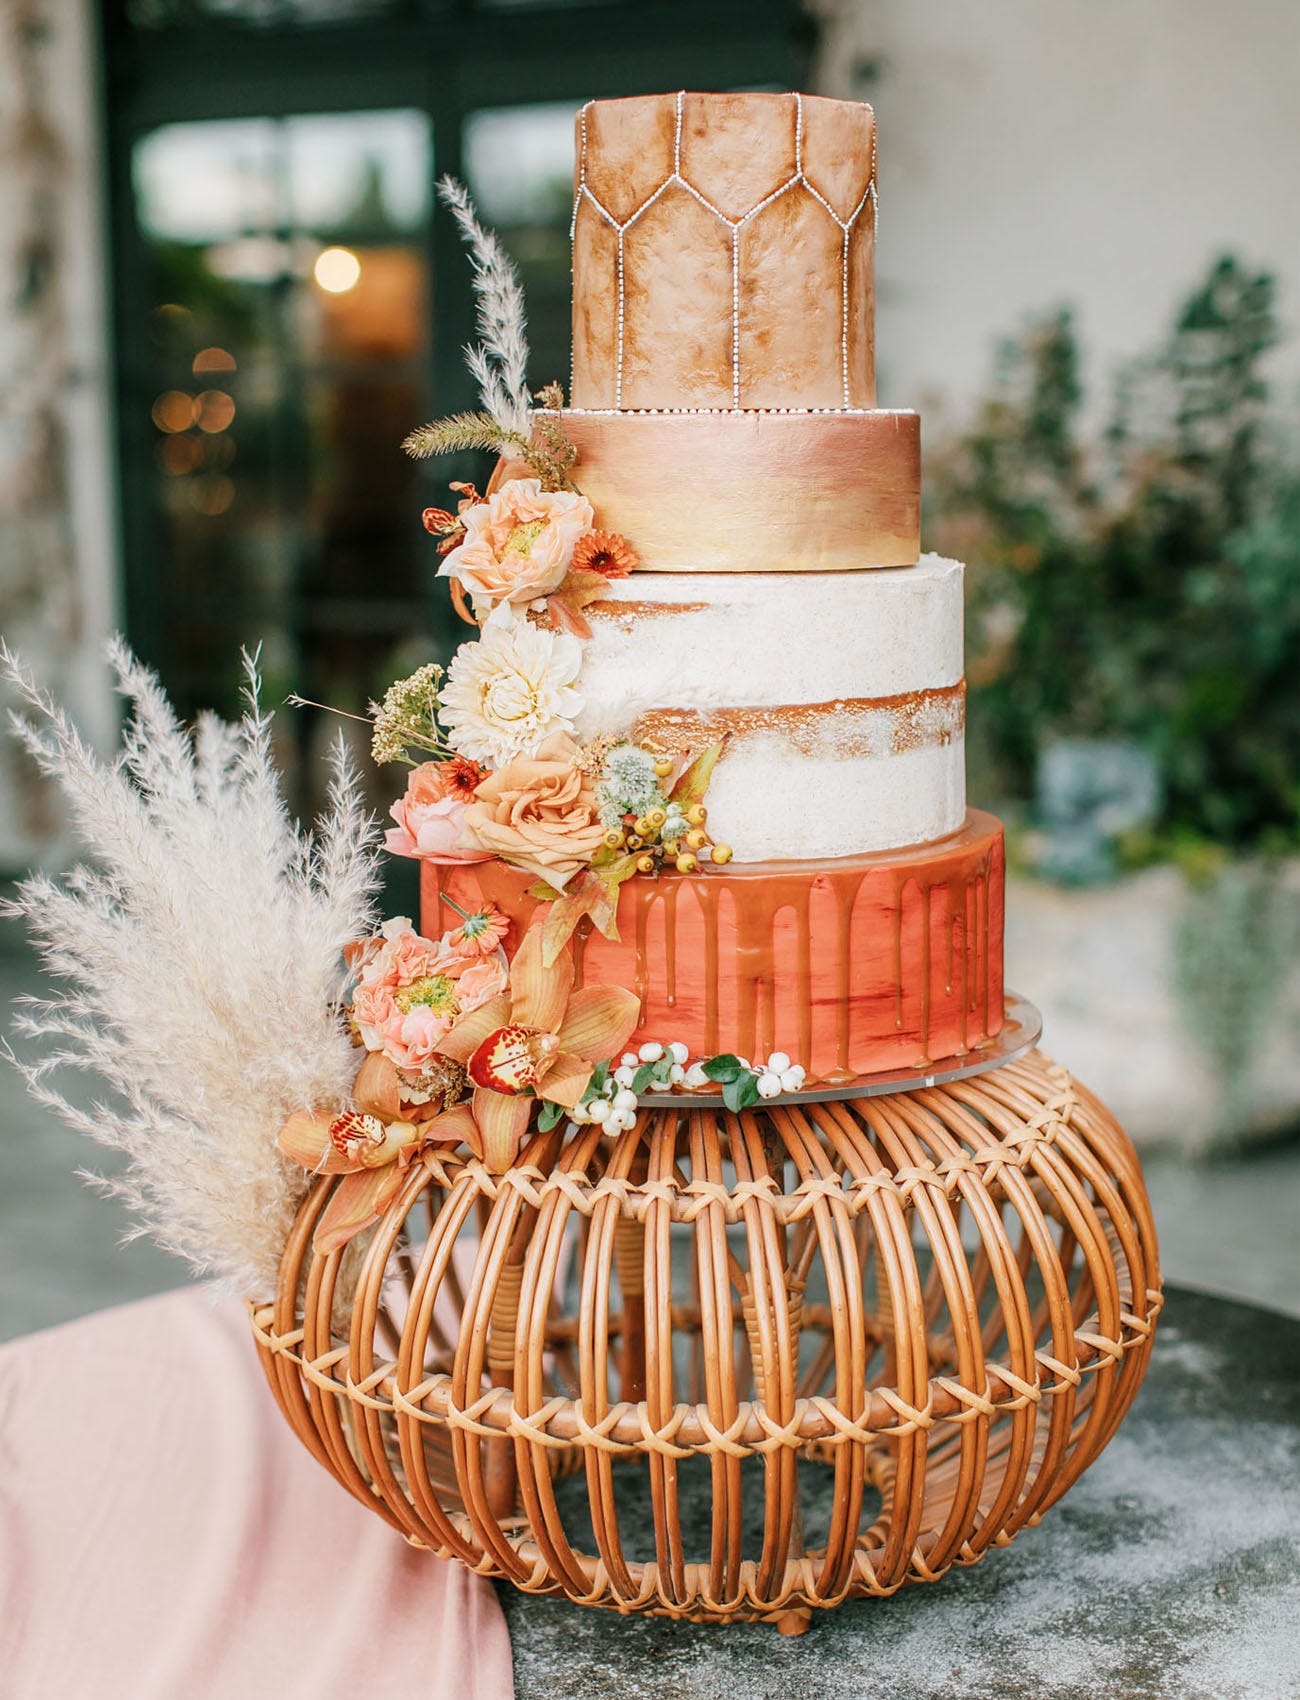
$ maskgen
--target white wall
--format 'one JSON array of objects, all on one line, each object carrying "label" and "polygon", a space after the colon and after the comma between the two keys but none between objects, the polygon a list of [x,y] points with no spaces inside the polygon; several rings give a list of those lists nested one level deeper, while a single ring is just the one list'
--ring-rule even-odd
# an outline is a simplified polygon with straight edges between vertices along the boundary
[{"label": "white wall", "polygon": [[[102,659],[103,641],[117,621],[116,523],[110,450],[111,364],[108,338],[102,171],[96,110],[96,48],[91,0],[47,0],[33,9],[43,30],[28,37],[8,37],[13,23],[6,18],[0,86],[0,524],[0,628],[38,678],[71,711],[86,734],[101,747],[113,741],[114,705]],[[0,875],[67,856],[60,809],[8,740],[0,755]],[[43,231],[49,238],[51,286],[24,304],[22,286],[31,237]]]},{"label": "white wall", "polygon": [[[872,100],[880,123],[881,167],[877,350],[883,403],[921,406],[943,395],[960,410],[986,383],[993,338],[1014,330],[1028,312],[1066,302],[1078,304],[1094,384],[1126,357],[1150,348],[1213,256],[1228,248],[1279,273],[1281,314],[1293,334],[1300,308],[1300,4],[1295,0],[819,0],[826,30],[818,83],[825,93]],[[1300,344],[1292,334],[1273,371],[1293,391],[1300,378]],[[860,67],[879,59],[880,78],[863,82]]]}]

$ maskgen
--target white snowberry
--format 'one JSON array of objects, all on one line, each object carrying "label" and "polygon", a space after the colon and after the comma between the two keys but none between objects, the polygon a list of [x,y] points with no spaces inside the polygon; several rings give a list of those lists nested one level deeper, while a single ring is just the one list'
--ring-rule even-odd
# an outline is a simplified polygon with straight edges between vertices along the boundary
[{"label": "white snowberry", "polygon": [[680,1063],[674,1063],[669,1072],[668,1079],[669,1084],[674,1086],[682,1084],[686,1077],[686,1071]]},{"label": "white snowberry", "polygon": [[610,1113],[611,1106],[608,1100],[603,1098],[593,1098],[586,1107],[586,1113],[592,1122],[605,1123]]},{"label": "white snowberry", "polygon": [[628,1065],[624,1065],[614,1071],[613,1080],[616,1086],[622,1088],[630,1087],[635,1076],[636,1067]]},{"label": "white snowberry", "polygon": [[639,1060],[636,1053],[630,1051],[623,1054],[620,1060],[621,1067],[635,1069]]},{"label": "white snowberry", "polygon": [[696,1063],[685,1072],[683,1084],[692,1088],[700,1088],[710,1084],[709,1078],[706,1074],[701,1064]]},{"label": "white snowberry", "polygon": [[767,1060],[767,1069],[779,1075],[790,1069],[792,1065],[790,1056],[783,1052],[773,1052]]},{"label": "white snowberry", "polygon": [[638,1102],[636,1093],[625,1087],[617,1092],[613,1100],[613,1105],[615,1110],[622,1113],[635,1112]]},{"label": "white snowberry", "polygon": [[684,1043],[677,1041],[671,1043],[667,1048],[675,1064],[684,1066],[689,1060],[689,1049]]},{"label": "white snowberry", "polygon": [[765,1071],[758,1076],[757,1089],[760,1096],[764,1098],[772,1098],[779,1095],[782,1089],[781,1077],[774,1073]]},{"label": "white snowberry", "polygon": [[801,1089],[804,1081],[804,1072],[802,1068],[792,1067],[781,1073],[780,1079],[782,1090],[786,1092],[795,1092]]},{"label": "white snowberry", "polygon": [[638,1055],[641,1063],[646,1064],[651,1064],[660,1060],[664,1053],[664,1047],[660,1043],[651,1041],[641,1045]]}]

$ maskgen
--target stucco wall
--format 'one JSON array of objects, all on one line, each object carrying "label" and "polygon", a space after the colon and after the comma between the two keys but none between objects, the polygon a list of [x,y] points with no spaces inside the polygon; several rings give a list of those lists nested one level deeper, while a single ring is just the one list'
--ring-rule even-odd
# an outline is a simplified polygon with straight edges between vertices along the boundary
[{"label": "stucco wall", "polygon": [[[1300,312],[1296,233],[1300,228],[1300,15],[1293,0],[851,0],[814,0],[825,22],[817,80],[824,93],[870,99],[878,112],[881,140],[881,216],[878,252],[878,366],[886,405],[930,404],[943,396],[960,410],[987,381],[992,339],[1015,328],[1027,310],[1077,302],[1093,375],[1102,377],[1122,359],[1150,347],[1212,256],[1228,248],[1281,273],[1281,316],[1292,325]],[[1300,382],[1300,345],[1293,336],[1275,363],[1280,379]]]},{"label": "stucco wall", "polygon": [[[115,716],[100,651],[117,618],[115,523],[110,446],[110,379],[101,170],[95,103],[95,44],[90,0],[0,0],[0,371],[0,631],[97,744],[111,742]],[[65,854],[60,811],[7,738],[0,753],[0,876]]]}]

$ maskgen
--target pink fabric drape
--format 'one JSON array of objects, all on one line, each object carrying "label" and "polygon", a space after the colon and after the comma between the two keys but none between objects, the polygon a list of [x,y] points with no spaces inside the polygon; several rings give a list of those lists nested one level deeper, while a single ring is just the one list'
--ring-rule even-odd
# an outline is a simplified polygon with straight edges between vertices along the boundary
[{"label": "pink fabric drape", "polygon": [[509,1636],[490,1584],[414,1549],[328,1477],[292,1436],[264,1383],[241,1306],[194,1288],[112,1310],[0,1347],[0,1694],[7,1700],[350,1700],[370,1694],[447,1695],[459,1700],[512,1700]]}]

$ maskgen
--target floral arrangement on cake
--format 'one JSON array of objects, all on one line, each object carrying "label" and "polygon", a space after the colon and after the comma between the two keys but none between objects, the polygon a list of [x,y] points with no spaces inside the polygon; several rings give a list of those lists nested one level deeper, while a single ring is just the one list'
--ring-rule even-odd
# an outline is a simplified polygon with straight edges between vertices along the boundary
[{"label": "floral arrangement on cake", "polygon": [[[155,677],[118,644],[109,657],[129,709],[120,756],[104,763],[2,644],[0,666],[24,704],[12,728],[57,785],[94,860],[59,882],[33,874],[3,910],[26,923],[60,991],[25,1003],[13,1029],[45,1048],[33,1061],[6,1051],[41,1104],[125,1157],[125,1170],[97,1183],[120,1196],[158,1242],[245,1293],[271,1285],[290,1224],[312,1176],[339,1177],[313,1232],[318,1252],[340,1252],[387,1210],[426,1151],[457,1146],[495,1173],[510,1168],[531,1133],[599,1124],[611,1135],[633,1126],[641,1093],[716,1090],[734,1112],[804,1084],[789,1056],[696,1058],[677,1040],[626,1048],[642,1016],[633,990],[578,984],[572,938],[584,922],[616,939],[619,890],[628,879],[695,875],[732,857],[709,833],[706,791],[725,742],[684,754],[654,749],[628,733],[578,740],[585,609],[639,564],[632,542],[604,529],[572,478],[577,458],[560,425],[561,392],[551,385],[536,416],[528,393],[522,296],[512,266],[457,184],[442,191],[470,241],[482,342],[467,353],[483,407],[416,431],[406,446],[416,455],[485,446],[506,456],[486,492],[455,483],[456,509],[425,512],[458,610],[477,630],[444,667],[432,662],[393,684],[370,712],[374,761],[410,769],[383,843],[342,740],[335,749],[329,807],[313,833],[299,828],[284,802],[255,657],[247,657],[247,712],[235,726],[209,716],[182,726]],[[382,849],[447,866],[498,861],[532,876],[536,912],[522,938],[494,904],[460,907],[436,939],[374,911]],[[99,1075],[110,1096],[88,1111],[55,1083],[62,1068]]]},{"label": "floral arrangement on cake", "polygon": [[[480,340],[466,355],[480,392],[480,410],[427,424],[406,440],[407,451],[420,457],[467,448],[495,448],[504,457],[485,495],[469,483],[456,482],[457,510],[426,509],[423,524],[439,538],[440,576],[449,579],[458,611],[479,633],[459,647],[445,672],[432,663],[393,685],[374,711],[374,759],[412,765],[405,794],[392,805],[391,852],[444,864],[497,858],[536,875],[534,894],[553,906],[541,927],[549,965],[583,918],[616,939],[618,890],[626,879],[727,863],[731,848],[710,838],[704,797],[723,742],[684,760],[620,735],[581,745],[573,735],[581,709],[582,640],[592,635],[583,611],[639,565],[630,540],[599,528],[591,505],[572,480],[578,456],[559,423],[564,394],[556,383],[541,391],[536,415],[524,381],[527,354],[522,295],[514,269],[495,236],[481,226],[463,186],[445,179],[440,190],[467,238],[474,266]],[[440,759],[415,764],[412,750]]]}]

